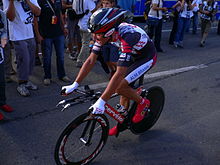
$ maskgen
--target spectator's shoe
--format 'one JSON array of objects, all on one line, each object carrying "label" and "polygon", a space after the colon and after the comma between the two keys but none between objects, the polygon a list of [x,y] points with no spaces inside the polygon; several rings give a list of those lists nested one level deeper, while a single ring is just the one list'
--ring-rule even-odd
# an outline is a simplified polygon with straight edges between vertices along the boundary
[{"label": "spectator's shoe", "polygon": [[175,48],[178,48],[178,42],[175,42],[174,40],[173,44]]},{"label": "spectator's shoe", "polygon": [[35,66],[41,66],[42,64],[39,57],[37,57],[39,56],[35,57]]},{"label": "spectator's shoe", "polygon": [[30,81],[28,81],[25,85],[26,88],[30,90],[37,90],[38,89],[37,85],[34,84]]},{"label": "spectator's shoe", "polygon": [[183,43],[184,42],[180,42],[178,45],[179,48],[184,48]]},{"label": "spectator's shoe", "polygon": [[83,64],[83,62],[79,61],[77,61],[76,66],[77,68],[81,68]]},{"label": "spectator's shoe", "polygon": [[132,119],[133,124],[134,123],[138,123],[143,120],[144,117],[146,112],[147,112],[147,109],[150,105],[150,101],[148,99],[142,98],[141,102],[138,104],[135,114]]},{"label": "spectator's shoe", "polygon": [[47,86],[51,84],[51,80],[49,79],[44,79],[43,83],[45,83],[43,84]]},{"label": "spectator's shoe", "polygon": [[25,97],[30,96],[30,92],[29,91],[26,87],[26,84],[20,84],[17,88],[17,90],[20,95]]},{"label": "spectator's shoe", "polygon": [[205,47],[205,42],[204,41],[200,43],[200,47]]},{"label": "spectator's shoe", "polygon": [[4,117],[2,113],[0,113],[0,121],[4,119]]},{"label": "spectator's shoe", "polygon": [[1,109],[6,112],[12,112],[13,110],[14,109],[10,106],[6,104],[5,104],[1,106],[0,105],[0,109]]},{"label": "spectator's shoe", "polygon": [[69,58],[74,61],[78,60],[77,59],[78,54],[75,50],[73,53],[69,54]]},{"label": "spectator's shoe", "polygon": [[75,60],[75,52],[69,53],[69,57],[68,55],[69,59],[73,60],[74,58]]},{"label": "spectator's shoe", "polygon": [[12,82],[13,81],[10,76],[6,76],[5,78],[5,82],[8,83]]},{"label": "spectator's shoe", "polygon": [[114,128],[109,129],[109,133],[108,134],[109,136],[113,136],[118,134],[118,130],[117,125],[113,127]]},{"label": "spectator's shoe", "polygon": [[65,82],[71,82],[70,78],[66,76],[64,76],[64,77],[59,80],[61,80]]},{"label": "spectator's shoe", "polygon": [[175,43],[173,41],[169,41],[169,44],[172,45]]}]

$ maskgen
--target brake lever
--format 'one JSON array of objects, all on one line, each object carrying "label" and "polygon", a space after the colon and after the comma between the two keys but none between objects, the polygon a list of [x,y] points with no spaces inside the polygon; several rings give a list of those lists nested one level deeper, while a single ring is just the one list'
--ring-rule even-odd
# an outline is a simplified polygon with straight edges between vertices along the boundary
[{"label": "brake lever", "polygon": [[61,112],[62,112],[68,108],[68,106],[69,108],[71,104],[69,103],[65,105],[61,110]]},{"label": "brake lever", "polygon": [[66,101],[67,100],[63,100],[59,102],[56,106],[57,107],[65,103]]}]

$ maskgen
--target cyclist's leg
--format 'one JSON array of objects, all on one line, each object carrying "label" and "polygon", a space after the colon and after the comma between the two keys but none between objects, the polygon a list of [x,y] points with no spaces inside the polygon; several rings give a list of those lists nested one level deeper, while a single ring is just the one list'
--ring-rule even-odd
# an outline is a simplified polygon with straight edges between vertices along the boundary
[{"label": "cyclist's leg", "polygon": [[[155,63],[156,59],[156,54],[155,57],[152,59],[151,60],[143,59],[137,61],[128,68],[128,72],[123,80],[120,84],[116,91],[119,94],[125,97],[129,103],[129,100],[133,100],[138,103],[138,106],[135,115],[132,120],[133,122],[137,123],[141,121],[143,119],[144,113],[141,113],[147,105],[148,107],[149,105],[149,100],[143,98],[129,85],[138,79],[144,74],[152,68],[152,67]],[[118,127],[116,126],[109,130],[109,136],[116,135],[118,134]],[[122,104],[126,103],[124,102],[121,100],[124,103]]]},{"label": "cyclist's leg", "polygon": [[[132,92],[133,89],[127,85],[128,83],[129,84],[135,81],[143,75],[149,70],[151,69],[154,64],[156,60],[156,55],[155,58],[154,58],[150,60],[139,60],[129,67],[127,76],[125,78],[120,87],[120,88],[124,90],[120,90],[119,88],[119,92],[121,95],[125,95],[130,97],[130,99],[135,101],[138,105],[134,116],[132,120],[135,123],[137,123],[141,121],[144,117],[145,113],[144,109],[146,108],[144,107],[149,107],[150,103],[149,100],[145,99],[140,96],[135,92]],[[127,84],[125,83],[127,82]]]}]

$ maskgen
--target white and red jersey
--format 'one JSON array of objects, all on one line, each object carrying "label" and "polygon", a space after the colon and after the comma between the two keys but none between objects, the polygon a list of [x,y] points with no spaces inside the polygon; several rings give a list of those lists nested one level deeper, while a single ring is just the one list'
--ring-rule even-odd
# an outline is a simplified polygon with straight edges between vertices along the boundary
[{"label": "white and red jersey", "polygon": [[[145,58],[152,59],[154,56],[156,51],[152,41],[150,39],[144,30],[137,26],[132,24],[125,23],[121,23],[117,28],[116,30],[117,36],[115,45],[119,46],[121,52],[119,56],[118,63],[119,66],[129,66],[137,59]],[[95,54],[99,54],[100,46],[98,43],[95,43],[92,50]]]}]

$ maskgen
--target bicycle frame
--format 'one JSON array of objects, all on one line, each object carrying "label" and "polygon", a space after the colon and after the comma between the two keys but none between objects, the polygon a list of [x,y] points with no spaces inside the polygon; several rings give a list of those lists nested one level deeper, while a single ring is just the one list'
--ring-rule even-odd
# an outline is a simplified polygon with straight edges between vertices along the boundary
[{"label": "bicycle frame", "polygon": [[106,103],[105,108],[105,113],[106,113],[111,117],[117,121],[121,124],[122,124],[125,118],[123,115],[122,115],[116,110],[111,106],[110,105]]}]

